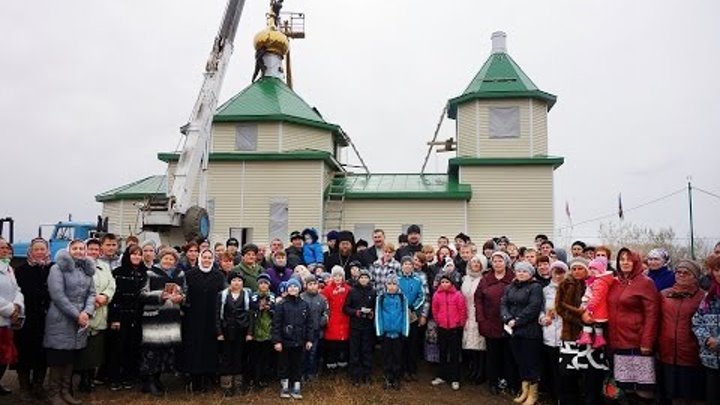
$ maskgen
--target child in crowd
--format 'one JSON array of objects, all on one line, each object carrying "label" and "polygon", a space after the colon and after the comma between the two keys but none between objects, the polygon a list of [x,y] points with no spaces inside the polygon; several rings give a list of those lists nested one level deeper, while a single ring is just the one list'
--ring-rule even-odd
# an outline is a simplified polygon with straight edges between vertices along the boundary
[{"label": "child in crowd", "polygon": [[280,398],[302,399],[301,388],[302,365],[303,353],[312,349],[312,342],[314,338],[313,323],[308,303],[300,298],[301,284],[296,278],[291,278],[287,283],[287,295],[283,301],[276,306],[272,324],[272,340],[274,349],[278,354],[278,372],[281,382]]},{"label": "child in crowd", "polygon": [[250,288],[244,288],[244,279],[240,273],[232,273],[228,276],[229,286],[218,294],[217,315],[216,323],[217,327],[217,337],[221,344],[220,378],[221,386],[226,396],[232,396],[243,389],[244,358],[248,329],[250,325],[250,302],[252,294]]},{"label": "child in crowd", "polygon": [[603,256],[590,261],[589,266],[590,276],[586,282],[587,286],[582,299],[582,306],[586,311],[585,317],[589,316],[592,324],[583,326],[583,330],[577,342],[578,344],[587,345],[592,344],[593,349],[598,349],[603,347],[607,344],[604,336],[609,314],[607,298],[608,293],[615,280],[612,273],[607,270],[607,261]]},{"label": "child in crowd", "polygon": [[368,270],[362,269],[359,275],[357,284],[350,292],[345,303],[343,310],[350,318],[350,375],[353,385],[357,386],[361,383],[369,383],[371,378],[373,357],[374,335],[374,317],[376,294],[371,282],[371,276]]},{"label": "child in crowd", "polygon": [[251,364],[254,364],[254,372],[253,378],[258,387],[262,388],[267,387],[270,378],[272,374],[273,366],[271,361],[268,360],[272,358],[271,326],[275,308],[276,297],[270,290],[270,277],[263,273],[257,277],[258,291],[252,295],[250,304],[251,316],[251,321],[248,333],[248,340],[252,341],[251,347],[250,358]]},{"label": "child in crowd", "polygon": [[461,292],[456,288],[450,271],[440,275],[439,286],[432,299],[432,312],[438,327],[437,336],[440,354],[439,370],[436,378],[432,380],[431,385],[440,385],[449,380],[453,390],[460,390],[460,359],[462,335],[467,316],[467,309],[465,299]]},{"label": "child in crowd", "polygon": [[330,280],[322,291],[323,296],[327,299],[329,307],[329,318],[325,333],[325,341],[324,350],[326,366],[331,372],[339,368],[345,368],[348,364],[348,353],[350,333],[350,318],[343,310],[347,297],[352,289],[345,281],[345,274],[344,269],[340,266],[333,266]]},{"label": "child in crowd", "polygon": [[311,349],[305,353],[303,371],[303,381],[313,380],[317,377],[320,349],[319,345],[324,335],[324,330],[327,324],[329,313],[327,300],[323,295],[319,293],[319,284],[315,275],[308,275],[305,279],[306,290],[299,295],[309,306],[310,314],[313,324],[313,330],[314,334]]},{"label": "child in crowd", "polygon": [[399,389],[400,379],[402,368],[402,338],[409,336],[409,307],[406,297],[400,292],[398,278],[394,274],[387,277],[385,283],[385,291],[376,297],[375,322],[376,335],[382,339],[382,347],[383,369],[385,381],[384,389]]},{"label": "child in crowd", "polygon": [[322,247],[318,240],[319,238],[317,231],[313,228],[307,228],[302,231],[302,237],[304,238],[305,242],[303,246],[303,256],[305,264],[310,269],[324,262],[324,255]]},{"label": "child in crowd", "polygon": [[436,289],[438,288],[442,277],[447,277],[451,282],[457,291],[461,288],[462,280],[462,274],[457,270],[453,259],[448,256],[445,260],[445,263],[440,272],[435,276],[434,287]]}]

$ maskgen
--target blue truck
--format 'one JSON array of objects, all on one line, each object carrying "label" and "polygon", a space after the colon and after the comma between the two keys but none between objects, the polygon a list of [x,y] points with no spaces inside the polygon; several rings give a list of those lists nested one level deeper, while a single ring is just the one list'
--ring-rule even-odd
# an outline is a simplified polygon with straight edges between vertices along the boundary
[{"label": "blue truck", "polygon": [[[51,254],[53,258],[59,250],[66,248],[69,242],[75,239],[85,240],[94,237],[98,237],[107,231],[107,218],[98,217],[97,223],[83,222],[73,221],[71,217],[66,221],[60,221],[54,224],[39,225],[38,230],[38,237],[43,237],[49,242]],[[13,262],[21,262],[25,260],[30,242],[12,242],[13,236],[9,239],[13,247]],[[13,235],[14,231],[14,221],[4,221],[10,225],[9,234]]]}]

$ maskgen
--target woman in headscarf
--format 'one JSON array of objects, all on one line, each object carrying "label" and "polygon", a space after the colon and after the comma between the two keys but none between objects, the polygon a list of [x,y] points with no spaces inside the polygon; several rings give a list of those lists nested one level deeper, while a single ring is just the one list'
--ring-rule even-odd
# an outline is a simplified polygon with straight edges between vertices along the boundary
[{"label": "woman in headscarf", "polygon": [[609,303],[608,342],[609,353],[612,354],[613,376],[631,403],[641,404],[651,401],[655,387],[655,369],[653,351],[656,340],[659,311],[659,295],[652,280],[643,274],[642,261],[639,255],[626,248],[621,248],[617,255],[618,282],[611,286],[607,299]]},{"label": "woman in headscarf", "polygon": [[662,291],[673,286],[675,283],[675,274],[669,269],[670,257],[668,252],[663,248],[655,248],[650,251],[647,256],[648,272],[648,276],[655,284],[657,291]]},{"label": "woman in headscarf", "polygon": [[48,286],[51,302],[46,318],[45,331],[43,344],[47,351],[47,362],[50,367],[48,393],[50,405],[79,405],[83,403],[74,397],[71,390],[73,365],[77,358],[79,350],[86,346],[91,317],[95,314],[95,288],[93,277],[96,267],[94,262],[86,256],[86,246],[83,240],[72,240],[66,250],[61,250],[56,257],[56,263],[51,267],[48,278]]},{"label": "woman in headscarf", "polygon": [[193,392],[207,392],[212,376],[217,372],[218,361],[216,319],[216,306],[218,293],[225,288],[225,277],[214,265],[214,253],[207,248],[201,252],[197,266],[186,273],[187,289],[187,298],[183,321],[183,338],[184,368],[191,376],[191,388]]},{"label": "woman in headscarf", "polygon": [[469,260],[462,283],[461,290],[465,298],[468,315],[465,324],[462,336],[462,340],[463,358],[466,362],[468,374],[467,379],[477,384],[481,383],[484,379],[485,354],[486,350],[485,338],[480,335],[477,322],[475,318],[475,302],[474,298],[475,292],[483,275],[483,271],[486,267],[487,259],[481,254],[476,254]]},{"label": "woman in headscarf", "polygon": [[[24,315],[24,303],[23,296],[16,280],[13,269],[10,267],[9,263],[12,256],[12,248],[7,241],[0,237],[0,379],[6,371],[8,365],[17,362],[17,350],[14,343],[13,330],[22,326],[22,318]],[[10,390],[0,386],[0,392],[5,395],[10,393]]]},{"label": "woman in headscarf", "polygon": [[705,295],[699,286],[699,280],[701,273],[701,268],[695,261],[682,259],[678,262],[675,273],[675,284],[671,287],[662,291],[660,297],[660,323],[658,340],[660,369],[662,373],[663,381],[661,385],[663,398],[673,404],[684,404],[690,401],[703,399],[705,376],[700,363],[698,342],[692,330],[692,318]]},{"label": "woman in headscarf", "polygon": [[692,320],[693,331],[698,341],[700,352],[700,359],[706,374],[706,404],[720,404],[720,254],[713,254],[706,261],[706,266],[709,271],[711,282],[709,289]]},{"label": "woman in headscarf", "polygon": [[47,366],[44,349],[42,344],[45,327],[45,320],[50,303],[47,281],[48,275],[52,264],[48,242],[41,238],[35,238],[30,243],[27,253],[27,261],[16,269],[15,276],[25,299],[25,321],[23,327],[15,332],[15,343],[19,354],[17,366],[17,370],[20,389],[20,399],[24,401],[30,400],[33,395],[40,400],[47,398],[43,387]]}]

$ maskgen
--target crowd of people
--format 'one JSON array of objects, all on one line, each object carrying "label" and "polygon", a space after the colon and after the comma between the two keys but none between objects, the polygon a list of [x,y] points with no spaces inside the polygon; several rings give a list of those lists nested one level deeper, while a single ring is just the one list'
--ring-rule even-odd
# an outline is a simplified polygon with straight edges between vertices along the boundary
[{"label": "crowd of people", "polygon": [[[175,248],[127,237],[122,253],[113,233],[92,240],[73,240],[52,259],[47,241],[37,238],[30,243],[25,264],[11,268],[12,246],[0,237],[0,378],[11,364],[18,372],[20,401],[43,399],[52,405],[81,404],[75,393],[93,391],[101,383],[112,391],[133,390],[139,382],[142,393],[164,396],[163,374],[183,375],[189,392],[206,392],[218,385],[227,397],[265,388],[279,379],[281,398],[302,399],[302,387],[324,375],[344,373],[352,385],[372,384],[373,369],[381,366],[384,389],[399,389],[401,384],[427,383],[459,391],[461,383],[485,384],[490,394],[510,393],[517,404],[534,405],[542,398],[557,404],[602,403],[720,404],[720,242],[703,262],[672,258],[662,247],[640,253],[624,247],[614,254],[608,247],[573,242],[569,255],[542,234],[536,237],[534,246],[520,248],[503,235],[477,245],[462,232],[453,239],[442,236],[433,244],[423,243],[419,226],[413,225],[392,244],[381,229],[374,230],[371,243],[357,240],[350,231],[328,232],[325,247],[314,228],[291,233],[289,246],[274,238],[268,245],[241,244],[234,238],[212,245],[204,239]],[[418,383],[418,363],[430,362],[434,377]],[[381,362],[376,361],[375,350],[379,344]]]}]

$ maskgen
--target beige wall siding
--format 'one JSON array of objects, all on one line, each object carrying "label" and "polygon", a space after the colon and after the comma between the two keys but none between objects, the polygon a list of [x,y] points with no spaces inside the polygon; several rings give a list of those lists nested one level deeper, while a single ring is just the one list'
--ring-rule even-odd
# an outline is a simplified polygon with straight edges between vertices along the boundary
[{"label": "beige wall siding", "polygon": [[460,167],[460,183],[472,185],[473,195],[468,205],[468,231],[473,240],[485,240],[493,236],[505,235],[519,244],[530,245],[537,233],[553,234],[553,166],[523,166],[469,167]]},{"label": "beige wall siding", "polygon": [[102,213],[103,217],[109,217],[108,224],[108,230],[123,238],[133,234],[138,234],[141,230],[140,218],[137,203],[142,202],[139,200],[122,200],[118,201],[111,201],[103,203]]},{"label": "beige wall siding", "polygon": [[288,151],[308,149],[320,150],[333,153],[333,148],[332,135],[329,131],[325,131],[310,127],[287,123],[281,123],[281,147],[283,151]]},{"label": "beige wall siding", "polygon": [[[457,131],[458,145],[458,156],[487,158],[492,157],[527,157],[537,154],[547,154],[538,152],[547,149],[546,113],[540,113],[541,109],[540,104],[545,104],[527,99],[510,99],[508,100],[477,100],[465,103],[458,107]],[[520,138],[491,139],[489,135],[489,107],[512,107],[519,106],[520,118]],[[530,135],[531,115],[533,124],[533,144],[531,145]]]},{"label": "beige wall siding", "polygon": [[211,162],[208,186],[209,197],[215,199],[215,208],[212,233],[218,239],[227,238],[230,227],[245,228],[252,228],[253,240],[258,243],[267,243],[269,234],[269,202],[274,197],[288,197],[288,231],[299,230],[308,226],[318,226],[321,222],[321,203],[319,187],[322,183],[322,174],[318,161],[306,162],[251,162]]},{"label": "beige wall siding", "polygon": [[547,119],[547,103],[543,101],[533,100],[532,122],[533,124],[532,131],[533,129],[533,155],[548,155],[548,142]]},{"label": "beige wall siding", "polygon": [[344,206],[344,215],[343,224],[345,229],[353,230],[355,224],[374,224],[375,228],[381,228],[386,232],[387,240],[395,243],[400,232],[403,224],[421,224],[423,228],[423,240],[428,243],[435,244],[440,234],[452,237],[458,233],[465,230],[464,215],[465,201],[429,200],[346,200]]},{"label": "beige wall siding", "polygon": [[477,100],[460,105],[458,108],[456,125],[458,148],[458,156],[469,157],[477,157],[477,135],[478,131],[477,120]]},{"label": "beige wall siding", "polygon": [[[236,123],[215,123],[212,129],[213,136],[212,141],[212,152],[235,152]],[[279,152],[279,123],[257,123],[258,129],[258,133],[257,152]]]}]

